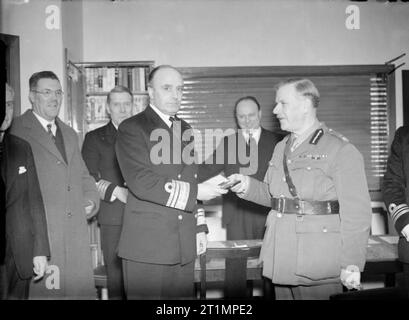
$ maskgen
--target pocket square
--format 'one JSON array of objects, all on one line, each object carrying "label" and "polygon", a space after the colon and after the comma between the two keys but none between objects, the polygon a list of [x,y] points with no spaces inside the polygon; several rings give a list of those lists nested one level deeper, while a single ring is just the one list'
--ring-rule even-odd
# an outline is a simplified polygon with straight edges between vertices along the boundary
[{"label": "pocket square", "polygon": [[24,166],[20,166],[19,169],[19,174],[22,174],[26,172],[27,171],[25,167]]}]

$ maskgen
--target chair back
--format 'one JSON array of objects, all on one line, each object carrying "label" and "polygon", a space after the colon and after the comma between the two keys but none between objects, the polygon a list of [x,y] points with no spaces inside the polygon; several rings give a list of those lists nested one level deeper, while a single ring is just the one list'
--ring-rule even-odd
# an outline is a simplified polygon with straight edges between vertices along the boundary
[{"label": "chair back", "polygon": [[249,296],[247,289],[247,264],[249,259],[259,257],[261,246],[261,240],[246,241],[230,241],[216,242],[215,246],[211,247],[208,247],[206,252],[200,256],[200,299],[206,299],[206,275],[207,265],[211,263],[213,259],[225,260],[225,287],[224,285],[225,292],[224,299],[239,298],[245,298]]}]

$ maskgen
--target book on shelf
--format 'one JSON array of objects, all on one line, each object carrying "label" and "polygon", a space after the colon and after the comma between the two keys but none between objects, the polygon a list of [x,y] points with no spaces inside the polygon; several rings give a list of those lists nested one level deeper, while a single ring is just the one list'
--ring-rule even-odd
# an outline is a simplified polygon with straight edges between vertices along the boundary
[{"label": "book on shelf", "polygon": [[86,69],[86,91],[89,93],[108,92],[117,85],[121,85],[129,88],[133,92],[143,92],[147,90],[146,86],[147,76],[149,72],[149,68],[145,67],[90,67]]},{"label": "book on shelf", "polygon": [[109,119],[108,113],[106,111],[106,96],[89,96],[86,98],[86,102],[85,119],[87,123],[90,123],[95,122],[104,121]]},{"label": "book on shelf", "polygon": [[[104,124],[109,121],[109,116],[107,110],[107,102],[106,95],[88,95],[86,99],[85,121],[88,125],[93,124]],[[136,115],[145,109],[148,103],[148,95],[144,94],[134,94],[133,106],[132,111],[132,115]]]}]

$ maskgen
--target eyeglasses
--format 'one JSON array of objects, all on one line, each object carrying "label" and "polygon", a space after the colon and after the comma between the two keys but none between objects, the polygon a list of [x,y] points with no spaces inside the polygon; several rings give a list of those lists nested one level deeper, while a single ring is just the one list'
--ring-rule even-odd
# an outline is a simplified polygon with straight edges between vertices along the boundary
[{"label": "eyeglasses", "polygon": [[48,89],[46,89],[42,91],[34,90],[30,90],[32,91],[41,94],[46,98],[50,98],[54,93],[57,97],[59,97],[63,96],[64,92],[61,90],[55,90],[55,91]]}]

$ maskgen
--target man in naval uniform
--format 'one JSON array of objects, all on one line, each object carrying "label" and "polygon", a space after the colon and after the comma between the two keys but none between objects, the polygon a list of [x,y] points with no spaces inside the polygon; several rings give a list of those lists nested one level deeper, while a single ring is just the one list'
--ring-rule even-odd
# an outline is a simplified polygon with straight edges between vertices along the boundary
[{"label": "man in naval uniform", "polygon": [[[122,122],[119,127],[116,143],[117,159],[129,191],[123,221],[123,225],[119,242],[118,254],[123,260],[125,288],[128,299],[172,299],[193,298],[194,266],[196,255],[204,252],[206,244],[206,229],[204,211],[197,206],[196,199],[209,200],[227,191],[209,183],[197,184],[197,164],[188,162],[180,151],[193,143],[193,134],[188,141],[184,141],[190,128],[188,124],[176,116],[181,104],[183,88],[183,80],[181,74],[172,66],[157,66],[150,74],[148,80],[148,88],[150,104],[144,111]],[[156,152],[162,143],[163,150]],[[170,162],[166,160],[169,155]]]},{"label": "man in naval uniform", "polygon": [[[409,212],[407,186],[409,179],[409,127],[405,126],[398,129],[395,134],[387,164],[387,170],[384,177],[383,188],[383,194],[385,203],[396,230],[399,234],[398,251],[399,259],[404,262],[405,274],[409,274]],[[409,288],[409,282],[405,285]]]},{"label": "man in naval uniform", "polygon": [[106,125],[101,127],[86,134],[82,148],[82,153],[84,161],[90,173],[97,182],[97,188],[100,195],[101,202],[99,211],[97,217],[101,233],[101,245],[107,273],[107,283],[109,299],[122,299],[125,297],[123,285],[122,265],[122,261],[117,255],[117,248],[121,231],[123,214],[128,193],[126,186],[116,158],[115,148],[115,144],[117,133],[117,129],[120,123],[131,116],[133,100],[133,96],[128,88],[121,86],[116,86],[111,90],[107,96],[107,110],[111,119]]},{"label": "man in naval uniform", "polygon": [[236,174],[228,178],[241,181],[231,189],[244,199],[272,207],[266,222],[267,227],[260,256],[263,266],[263,275],[275,283],[276,299],[328,299],[330,295],[342,292],[342,284],[349,289],[360,287],[360,272],[364,269],[366,250],[371,221],[371,208],[362,155],[348,140],[318,121],[316,114],[319,101],[319,91],[309,79],[292,79],[277,85],[275,113],[280,122],[281,129],[291,132],[276,147],[263,183],[250,177]]}]

